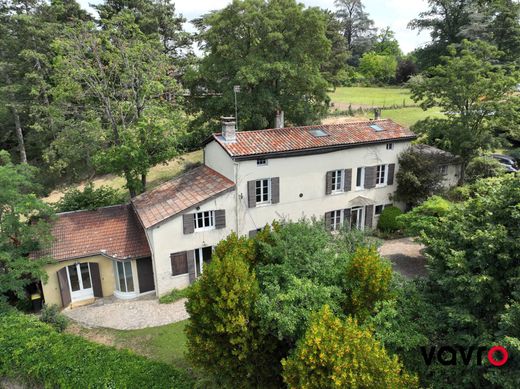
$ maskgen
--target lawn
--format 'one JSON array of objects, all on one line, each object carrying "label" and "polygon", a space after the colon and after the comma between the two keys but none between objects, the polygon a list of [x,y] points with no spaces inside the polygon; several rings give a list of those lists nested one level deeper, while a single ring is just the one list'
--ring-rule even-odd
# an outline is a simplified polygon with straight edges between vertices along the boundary
[{"label": "lawn", "polygon": [[409,127],[417,122],[417,121],[422,120],[428,117],[437,118],[442,118],[443,115],[438,107],[435,107],[425,111],[418,107],[409,107],[411,108],[393,109],[386,109],[382,110],[382,118],[387,118],[391,119],[405,127]]},{"label": "lawn", "polygon": [[[202,161],[202,150],[198,150],[190,153],[183,154],[173,159],[166,164],[161,164],[157,165],[151,169],[147,178],[147,190],[151,189],[168,180],[180,174],[187,168],[194,164],[201,163]],[[95,177],[92,181],[96,187],[104,185],[119,189],[124,189],[125,180],[121,177],[109,174]],[[52,203],[56,202],[62,197],[64,192],[68,188],[64,188],[55,190],[47,197],[43,199],[45,202]],[[75,187],[82,189],[85,186],[86,182],[82,182],[70,186]]]},{"label": "lawn", "polygon": [[329,94],[331,100],[337,108],[344,109],[348,108],[348,104],[352,104],[353,108],[357,108],[361,106],[371,107],[375,106],[380,107],[401,106],[405,105],[410,106],[415,104],[411,98],[409,89],[393,87],[338,87],[335,92]]}]

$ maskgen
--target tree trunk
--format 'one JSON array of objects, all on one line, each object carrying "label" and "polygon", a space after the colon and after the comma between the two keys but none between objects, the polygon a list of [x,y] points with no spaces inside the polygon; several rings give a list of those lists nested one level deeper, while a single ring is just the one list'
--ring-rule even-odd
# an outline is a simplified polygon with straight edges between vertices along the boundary
[{"label": "tree trunk", "polygon": [[17,110],[15,106],[11,104],[11,111],[12,109],[15,125],[15,130],[18,141],[20,155],[20,159],[21,163],[27,163],[27,158],[24,140],[24,137],[23,132],[21,126],[20,118]]},{"label": "tree trunk", "polygon": [[146,174],[142,174],[141,177],[141,193],[146,191],[147,180],[147,176]]},{"label": "tree trunk", "polygon": [[462,186],[464,184],[465,178],[465,172],[467,164],[467,163],[465,160],[461,165],[460,175],[458,183],[458,186]]}]

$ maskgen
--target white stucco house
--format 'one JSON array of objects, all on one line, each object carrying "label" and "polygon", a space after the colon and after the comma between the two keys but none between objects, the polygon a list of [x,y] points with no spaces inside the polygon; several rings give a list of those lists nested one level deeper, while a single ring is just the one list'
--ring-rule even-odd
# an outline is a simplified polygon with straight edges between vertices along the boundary
[{"label": "white stucco house", "polygon": [[[224,122],[222,132],[214,134],[203,143],[204,156],[203,165],[190,170],[184,174],[134,198],[129,205],[61,215],[53,228],[58,237],[50,253],[59,253],[58,263],[48,268],[49,280],[42,288],[47,303],[57,303],[64,306],[111,294],[126,299],[145,293],[166,294],[174,288],[185,288],[203,272],[203,264],[211,260],[212,248],[233,231],[241,235],[253,235],[261,228],[274,220],[297,220],[303,217],[324,218],[327,228],[334,230],[345,224],[359,229],[375,227],[379,215],[390,200],[396,187],[395,176],[398,169],[398,155],[409,147],[416,137],[412,132],[390,120],[366,120],[342,124],[270,129],[237,133],[233,121]],[[81,240],[81,249],[74,248]]]}]

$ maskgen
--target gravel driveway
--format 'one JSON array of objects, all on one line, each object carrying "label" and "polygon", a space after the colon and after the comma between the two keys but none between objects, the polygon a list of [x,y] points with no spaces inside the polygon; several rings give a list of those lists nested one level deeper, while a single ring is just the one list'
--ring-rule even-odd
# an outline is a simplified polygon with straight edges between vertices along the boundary
[{"label": "gravel driveway", "polygon": [[109,297],[97,300],[94,304],[89,305],[72,309],[68,308],[63,311],[64,314],[75,321],[87,327],[103,327],[121,330],[137,329],[164,325],[184,320],[189,317],[184,305],[187,299],[182,299],[170,304],[159,304],[158,299],[153,295],[149,295],[135,300],[120,300],[113,297]]},{"label": "gravel driveway", "polygon": [[403,239],[386,240],[379,249],[380,254],[384,257],[388,258],[392,263],[394,270],[407,277],[427,276],[426,258],[422,255],[421,250],[424,249],[424,245],[415,242],[410,238],[401,238]]}]

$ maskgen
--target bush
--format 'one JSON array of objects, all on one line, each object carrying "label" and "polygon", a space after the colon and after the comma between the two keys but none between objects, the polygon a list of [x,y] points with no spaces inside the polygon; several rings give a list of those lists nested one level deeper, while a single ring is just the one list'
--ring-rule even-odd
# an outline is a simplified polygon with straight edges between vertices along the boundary
[{"label": "bush", "polygon": [[28,383],[27,387],[92,388],[189,388],[193,386],[190,378],[171,366],[136,355],[128,351],[93,343],[75,335],[59,333],[50,325],[40,322],[36,317],[19,313],[9,313],[0,317],[0,376],[20,379]]},{"label": "bush", "polygon": [[296,349],[287,359],[282,360],[283,370],[283,377],[289,388],[409,388],[418,386],[417,378],[404,372],[401,364],[395,356],[389,356],[380,343],[374,339],[371,332],[358,326],[357,322],[351,318],[342,321],[334,315],[326,304],[319,313],[314,314],[310,325],[304,337],[299,341]]},{"label": "bush", "polygon": [[474,183],[478,180],[483,178],[487,178],[499,176],[506,172],[505,168],[500,162],[493,158],[485,156],[481,157],[477,157],[470,161],[466,169],[466,176],[465,178],[468,183]]},{"label": "bush", "polygon": [[164,304],[169,304],[188,297],[189,289],[189,288],[178,290],[180,289],[174,289],[170,292],[168,294],[164,295],[159,298],[159,303]]},{"label": "bush", "polygon": [[398,208],[394,206],[389,206],[384,208],[380,216],[378,223],[378,229],[385,232],[394,232],[400,229],[400,224],[396,218],[401,215],[402,211]]},{"label": "bush", "polygon": [[126,194],[119,190],[103,185],[95,189],[93,184],[89,182],[82,191],[76,188],[68,189],[64,194],[63,198],[55,204],[56,212],[66,212],[80,210],[91,210],[106,206],[115,205],[125,203],[127,199]]},{"label": "bush", "polygon": [[53,304],[54,305],[45,305],[41,311],[40,320],[51,325],[59,332],[63,332],[66,328],[68,324],[68,320],[67,317],[60,313],[60,309],[57,305]]},{"label": "bush", "polygon": [[519,163],[520,165],[520,148],[516,148],[509,151],[508,154],[509,155],[514,158],[518,165]]}]

